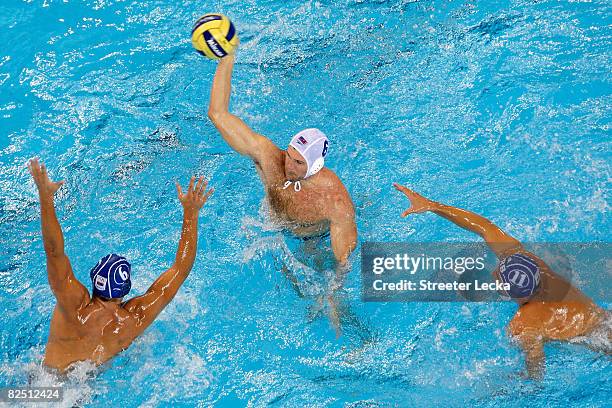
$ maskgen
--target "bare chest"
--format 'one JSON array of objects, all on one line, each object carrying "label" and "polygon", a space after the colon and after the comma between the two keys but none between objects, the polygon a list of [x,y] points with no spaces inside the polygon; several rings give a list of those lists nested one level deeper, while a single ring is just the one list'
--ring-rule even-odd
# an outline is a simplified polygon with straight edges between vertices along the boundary
[{"label": "bare chest", "polygon": [[320,193],[315,190],[303,188],[299,191],[295,191],[293,183],[285,189],[283,184],[271,184],[266,189],[271,209],[278,218],[284,221],[302,224],[318,224],[326,221],[326,210],[323,198]]},{"label": "bare chest", "polygon": [[309,179],[300,181],[301,189],[296,192],[295,182],[285,187],[284,162],[280,160],[269,160],[257,169],[266,191],[267,198],[273,218],[298,235],[310,235],[323,233],[329,231],[329,206],[333,199],[333,191],[318,184]]}]

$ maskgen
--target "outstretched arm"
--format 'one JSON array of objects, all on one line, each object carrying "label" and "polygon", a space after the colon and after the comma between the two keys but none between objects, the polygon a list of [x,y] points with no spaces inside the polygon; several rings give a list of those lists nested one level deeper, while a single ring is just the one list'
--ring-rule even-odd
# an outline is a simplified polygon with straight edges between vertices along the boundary
[{"label": "outstretched arm", "polygon": [[272,142],[263,136],[255,132],[250,128],[239,118],[229,112],[229,103],[231,91],[231,79],[234,62],[234,55],[229,55],[219,60],[213,83],[211,93],[208,115],[212,122],[219,131],[224,139],[234,150],[243,155],[247,155],[256,161],[259,161],[262,154],[266,149],[277,148]]},{"label": "outstretched arm", "polygon": [[405,187],[394,182],[394,187],[399,191],[403,192],[409,199],[412,206],[402,213],[402,218],[412,213],[420,213],[430,211],[451,221],[457,225],[481,236],[495,253],[499,257],[503,257],[508,251],[520,249],[521,245],[519,241],[507,234],[489,220],[479,215],[469,211],[432,201]]},{"label": "outstretched arm", "polygon": [[33,178],[38,189],[41,208],[41,225],[44,247],[46,255],[48,280],[52,291],[58,302],[60,309],[69,316],[89,300],[89,292],[75,277],[69,260],[64,251],[64,241],[62,231],[54,209],[54,194],[64,183],[64,181],[54,182],[49,179],[46,167],[35,158],[28,163],[28,169]]},{"label": "outstretched arm", "polygon": [[199,212],[213,190],[206,192],[207,183],[201,176],[198,182],[194,187],[195,177],[192,177],[189,186],[187,194],[183,194],[180,184],[176,184],[179,198],[184,209],[182,232],[174,264],[154,282],[144,295],[132,299],[126,303],[125,308],[136,315],[141,323],[143,331],[172,300],[189,274],[195,261],[197,246],[197,229]]}]

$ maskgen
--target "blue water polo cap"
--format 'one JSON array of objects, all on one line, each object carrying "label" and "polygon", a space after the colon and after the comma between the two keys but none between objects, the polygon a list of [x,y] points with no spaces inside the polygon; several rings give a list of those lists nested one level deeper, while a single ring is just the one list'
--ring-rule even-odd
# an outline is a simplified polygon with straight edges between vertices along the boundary
[{"label": "blue water polo cap", "polygon": [[512,298],[524,298],[533,295],[536,291],[540,283],[540,269],[535,260],[523,254],[513,254],[502,260],[499,269],[499,274],[503,283],[510,283],[510,290],[506,292]]},{"label": "blue water polo cap", "polygon": [[121,298],[127,295],[131,288],[131,281],[130,276],[131,268],[130,264],[125,258],[115,254],[109,254],[100,259],[94,268],[91,269],[90,276],[93,286],[93,295],[108,299]]}]

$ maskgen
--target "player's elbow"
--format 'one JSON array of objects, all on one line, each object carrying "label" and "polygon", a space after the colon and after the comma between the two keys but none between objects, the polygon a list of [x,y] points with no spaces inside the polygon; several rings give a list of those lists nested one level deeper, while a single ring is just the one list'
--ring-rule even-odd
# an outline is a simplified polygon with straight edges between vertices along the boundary
[{"label": "player's elbow", "polygon": [[228,112],[211,106],[208,111],[208,116],[212,123],[215,124],[219,123],[223,116],[223,115]]},{"label": "player's elbow", "polygon": [[207,113],[208,114],[208,118],[213,122],[218,119],[219,112],[210,107]]}]

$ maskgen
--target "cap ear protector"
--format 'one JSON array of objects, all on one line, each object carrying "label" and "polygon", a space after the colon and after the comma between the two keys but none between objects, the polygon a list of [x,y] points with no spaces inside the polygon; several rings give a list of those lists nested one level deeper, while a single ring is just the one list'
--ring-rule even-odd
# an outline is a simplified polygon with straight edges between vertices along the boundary
[{"label": "cap ear protector", "polygon": [[310,165],[306,174],[306,178],[315,174],[321,170],[324,166],[324,159],[324,157],[317,158],[311,166]]},{"label": "cap ear protector", "polygon": [[328,151],[328,149],[329,143],[327,139],[324,139],[323,148],[322,147],[321,157],[317,158],[312,164],[313,165],[309,166],[309,170],[306,177],[313,175],[319,172],[324,166],[324,159]]}]

